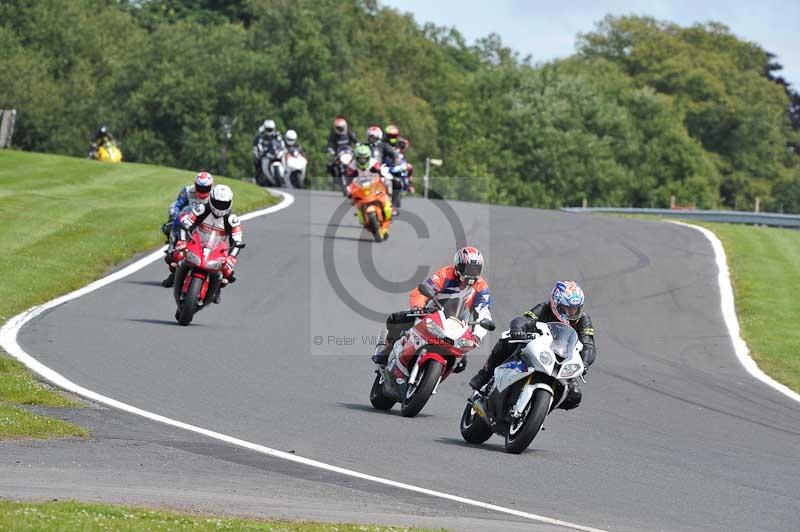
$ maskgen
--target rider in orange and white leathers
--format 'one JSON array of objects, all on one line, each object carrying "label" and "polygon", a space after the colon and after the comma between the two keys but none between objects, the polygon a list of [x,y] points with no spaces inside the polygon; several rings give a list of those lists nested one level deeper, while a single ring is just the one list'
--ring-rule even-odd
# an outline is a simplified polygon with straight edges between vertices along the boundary
[{"label": "rider in orange and white leathers", "polygon": [[[465,295],[467,306],[471,309],[475,321],[486,319],[491,320],[491,307],[492,299],[487,282],[481,275],[484,262],[481,252],[475,247],[467,246],[458,250],[454,257],[454,264],[441,268],[425,281],[436,294]],[[428,299],[415,288],[409,296],[410,311],[402,311],[391,314],[386,320],[387,332],[385,345],[378,344],[372,360],[379,364],[386,364],[394,342],[398,339],[413,325],[416,318],[408,314],[417,314],[426,304]],[[473,329],[474,336],[480,341],[484,338],[488,331],[476,323]],[[457,373],[464,370],[466,366],[466,356],[453,370]]]},{"label": "rider in orange and white leathers", "polygon": [[[181,215],[179,220],[182,228],[181,240],[176,245],[173,254],[175,262],[180,259],[179,254],[186,246],[186,242],[195,231],[199,231],[204,239],[214,234],[221,236],[227,236],[229,248],[228,256],[226,262],[221,271],[223,277],[229,282],[234,282],[234,269],[237,263],[239,252],[244,247],[242,227],[238,216],[230,211],[234,192],[226,185],[215,185],[211,191],[208,203],[195,205],[191,210]],[[219,304],[220,298],[219,291],[215,296],[214,302]],[[221,286],[225,286],[224,281]]]}]

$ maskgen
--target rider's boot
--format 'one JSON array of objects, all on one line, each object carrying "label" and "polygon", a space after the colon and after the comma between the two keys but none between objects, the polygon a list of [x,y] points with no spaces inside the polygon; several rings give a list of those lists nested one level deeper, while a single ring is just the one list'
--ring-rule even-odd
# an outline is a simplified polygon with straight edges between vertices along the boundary
[{"label": "rider's boot", "polygon": [[161,283],[162,287],[164,287],[169,288],[174,286],[175,273],[174,269],[170,269],[170,273],[169,274]]},{"label": "rider's boot", "polygon": [[372,361],[377,364],[384,366],[388,363],[388,357],[391,350],[391,346],[387,345],[387,339],[388,331],[386,330],[381,331],[381,332],[375,347],[375,350],[372,356]]},{"label": "rider's boot", "polygon": [[491,377],[491,373],[485,368],[481,368],[471,379],[469,382],[469,386],[475,390],[479,390],[488,383]]}]

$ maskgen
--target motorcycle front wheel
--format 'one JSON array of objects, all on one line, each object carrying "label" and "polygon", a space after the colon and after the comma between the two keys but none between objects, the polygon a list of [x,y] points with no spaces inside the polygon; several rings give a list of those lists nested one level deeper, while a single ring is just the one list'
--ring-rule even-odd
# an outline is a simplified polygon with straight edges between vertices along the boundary
[{"label": "motorcycle front wheel", "polygon": [[297,170],[290,173],[290,181],[293,187],[297,189],[301,189],[304,188],[303,184],[301,181],[301,171]]},{"label": "motorcycle front wheel", "polygon": [[202,278],[193,277],[189,287],[180,305],[177,318],[180,325],[187,326],[191,323],[196,310],[199,297],[204,281]]},{"label": "motorcycle front wheel", "polygon": [[385,411],[391,409],[397,401],[388,397],[384,394],[382,378],[380,374],[376,374],[370,393],[370,402],[374,408]]},{"label": "motorcycle front wheel", "polygon": [[482,444],[492,436],[493,432],[487,423],[474,410],[471,403],[468,402],[461,417],[460,426],[460,431],[463,438],[466,442],[476,444]]},{"label": "motorcycle front wheel", "polygon": [[374,212],[368,213],[367,224],[367,228],[372,234],[375,242],[382,242],[382,236],[380,230],[380,223],[378,220],[377,216]]},{"label": "motorcycle front wheel", "polygon": [[418,380],[416,385],[409,385],[405,398],[401,407],[401,414],[405,417],[414,417],[420,412],[430,398],[432,393],[438,382],[443,370],[443,366],[439,363],[434,361],[428,361],[420,370],[421,375],[418,375]]},{"label": "motorcycle front wheel", "polygon": [[511,454],[518,454],[525,450],[530,444],[538,433],[543,424],[551,403],[552,395],[543,389],[536,389],[528,405],[521,416],[519,421],[511,425],[505,439],[505,451]]}]

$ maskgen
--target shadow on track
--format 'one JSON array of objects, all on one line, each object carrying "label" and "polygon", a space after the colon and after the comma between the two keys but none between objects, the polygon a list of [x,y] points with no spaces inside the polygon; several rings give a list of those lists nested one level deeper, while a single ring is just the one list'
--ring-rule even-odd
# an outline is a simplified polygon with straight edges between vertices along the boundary
[{"label": "shadow on track", "polygon": [[[356,411],[360,411],[383,415],[393,415],[397,417],[402,417],[399,408],[393,408],[387,411],[381,411],[376,409],[369,405],[364,404],[336,402],[337,406]],[[421,418],[432,417],[430,414],[420,413],[415,418]]]},{"label": "shadow on track", "polygon": [[149,324],[162,325],[179,326],[179,324],[174,320],[149,319],[143,318],[128,318],[127,322],[128,321],[138,322],[143,323]]},{"label": "shadow on track", "polygon": [[[452,438],[446,437],[448,438],[437,438],[433,440],[438,443],[470,449],[495,452],[503,454],[507,454],[503,446],[504,445],[490,443],[476,444],[472,444],[468,443],[462,439]],[[529,454],[534,453],[539,454],[543,454],[547,451],[545,451],[528,447],[522,454]]]},{"label": "shadow on track", "polygon": [[126,283],[131,284],[135,284],[147,286],[154,286],[161,287],[163,288],[161,284],[161,281],[151,280],[153,281],[147,280],[149,281],[133,280],[127,280]]},{"label": "shadow on track", "polygon": [[336,240],[344,240],[358,242],[365,242],[372,243],[374,239],[370,238],[352,237],[347,236],[327,235],[316,235],[318,238]]}]

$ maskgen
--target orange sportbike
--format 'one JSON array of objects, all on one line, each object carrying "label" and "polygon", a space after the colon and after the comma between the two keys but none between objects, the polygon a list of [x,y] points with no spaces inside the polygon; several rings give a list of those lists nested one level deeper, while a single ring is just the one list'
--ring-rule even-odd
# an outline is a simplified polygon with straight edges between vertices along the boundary
[{"label": "orange sportbike", "polygon": [[391,200],[381,175],[357,177],[348,185],[347,191],[356,210],[356,215],[359,221],[373,236],[375,242],[380,242],[388,238],[388,232],[392,216],[392,207]]}]

